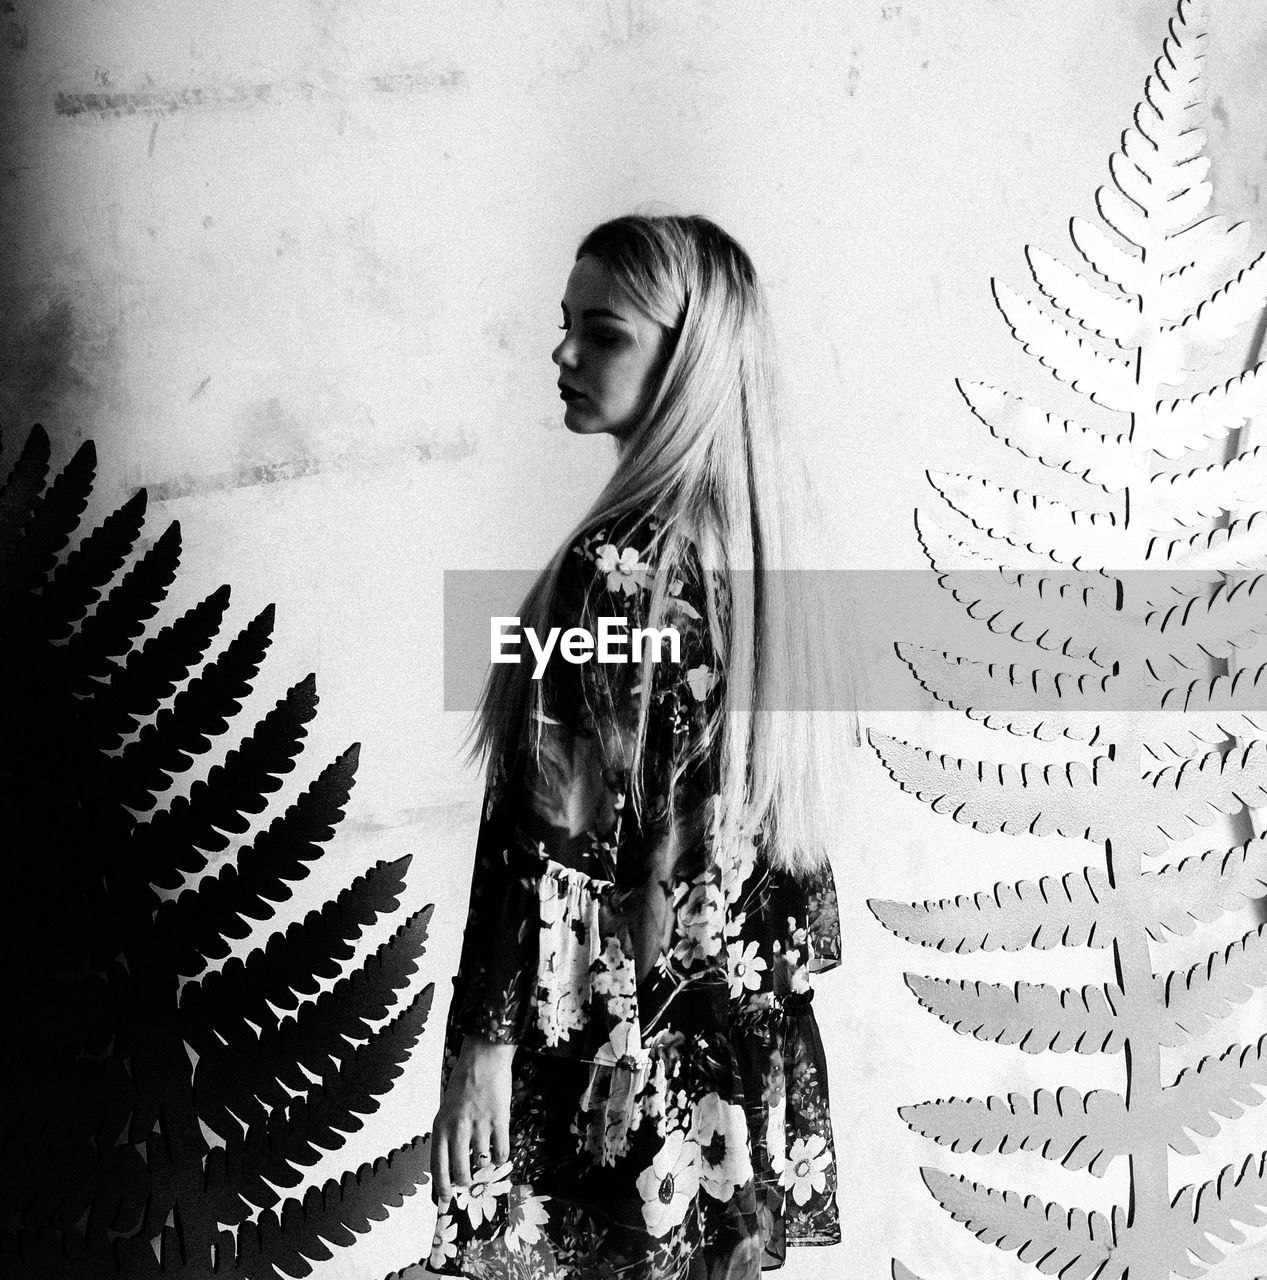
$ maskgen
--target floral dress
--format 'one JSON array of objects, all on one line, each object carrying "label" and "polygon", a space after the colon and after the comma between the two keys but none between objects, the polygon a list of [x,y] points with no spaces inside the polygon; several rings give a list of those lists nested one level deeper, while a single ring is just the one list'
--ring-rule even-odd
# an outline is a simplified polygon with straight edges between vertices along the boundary
[{"label": "floral dress", "polygon": [[[757,841],[718,855],[714,849],[719,763],[709,736],[709,713],[722,688],[697,567],[669,584],[666,619],[682,640],[679,658],[617,665],[552,661],[545,678],[538,750],[496,771],[488,788],[477,847],[469,914],[447,1027],[442,1083],[446,1083],[464,1035],[514,1044],[510,1161],[481,1169],[440,1208],[428,1268],[441,1274],[492,1277],[746,1278],[782,1263],[787,1245],[830,1245],[840,1240],[834,1155],[823,1050],[812,1008],[811,973],[839,964],[839,925],[830,870],[804,881],[772,868]],[[580,539],[569,551],[556,592],[557,623],[598,633],[601,617],[627,618],[626,647],[649,616],[654,522],[628,515]],[[644,673],[651,666],[639,792],[630,779]]]}]

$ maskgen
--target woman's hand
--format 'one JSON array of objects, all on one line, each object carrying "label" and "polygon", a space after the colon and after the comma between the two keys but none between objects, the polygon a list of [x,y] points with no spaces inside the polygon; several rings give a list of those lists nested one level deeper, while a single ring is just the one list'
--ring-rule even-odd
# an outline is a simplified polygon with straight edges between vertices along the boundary
[{"label": "woman's hand", "polygon": [[497,1043],[466,1036],[433,1123],[431,1151],[433,1198],[438,1205],[451,1197],[453,1188],[470,1185],[473,1160],[477,1169],[490,1158],[495,1165],[509,1160],[509,1113],[512,1088],[511,1065],[517,1045]]}]

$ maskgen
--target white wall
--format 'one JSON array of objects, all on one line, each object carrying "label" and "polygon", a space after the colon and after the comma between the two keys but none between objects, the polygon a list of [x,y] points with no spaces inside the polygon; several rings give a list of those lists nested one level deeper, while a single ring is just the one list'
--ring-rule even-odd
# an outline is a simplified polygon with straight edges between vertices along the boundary
[{"label": "white wall", "polygon": [[[148,484],[153,530],[177,518],[186,538],[178,604],[230,581],[237,621],[276,600],[279,637],[256,703],[313,668],[323,699],[305,770],[355,738],[365,744],[351,814],[328,860],[339,879],[367,860],[413,852],[413,895],[439,907],[427,977],[438,985],[438,1008],[418,1061],[356,1151],[361,1159],[430,1126],[440,1029],[465,901],[479,784],[455,756],[464,718],[440,709],[440,585],[444,567],[535,567],[587,503],[612,460],[606,446],[563,432],[548,353],[573,245],[594,222],[632,207],[707,212],[746,243],[770,287],[797,424],[830,500],[822,564],[885,569],[921,564],[909,517],[926,469],[1000,468],[953,386],[956,375],[1050,393],[993,313],[988,277],[1024,284],[1024,243],[1065,253],[1067,217],[1084,213],[1161,41],[1169,0],[776,0],[431,0],[17,0],[0,14],[6,132],[0,175],[5,460],[35,418],[55,432],[60,457],[86,436],[101,450],[100,508]],[[901,971],[927,958],[885,936],[864,909],[865,896],[932,896],[1074,864],[1084,851],[974,837],[901,795],[871,762],[838,863],[850,974],[823,980],[848,1246],[796,1256],[787,1276],[886,1275],[891,1252],[928,1277],[1021,1275],[1022,1263],[978,1244],[934,1208],[916,1174],[922,1162],[1087,1205],[1118,1189],[1050,1170],[1037,1158],[958,1160],[912,1136],[894,1114],[899,1103],[1036,1081],[1112,1080],[1119,1064],[1037,1059],[955,1037],[920,1011],[901,988]],[[1210,43],[1211,141],[1221,208],[1267,225],[1260,186],[1267,174],[1267,10],[1253,0],[1219,0]],[[319,1275],[373,1278],[426,1253],[431,1215],[421,1196]],[[907,736],[960,744],[960,728],[920,714]]]}]

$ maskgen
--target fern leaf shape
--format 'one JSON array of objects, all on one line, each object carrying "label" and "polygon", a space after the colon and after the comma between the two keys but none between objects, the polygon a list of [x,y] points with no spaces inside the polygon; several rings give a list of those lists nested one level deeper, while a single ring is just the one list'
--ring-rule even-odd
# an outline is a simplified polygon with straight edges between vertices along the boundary
[{"label": "fern leaf shape", "polygon": [[16,461],[0,492],[0,559],[8,560],[27,524],[44,489],[49,467],[51,450],[49,437],[42,426],[36,425],[30,432]]},{"label": "fern leaf shape", "polygon": [[1163,536],[1155,539],[1149,549],[1149,558],[1158,558],[1175,567],[1189,571],[1202,570],[1217,575],[1235,566],[1250,570],[1267,567],[1267,511],[1259,511],[1244,519],[1233,520],[1229,525],[1183,538],[1167,539]]},{"label": "fern leaf shape", "polygon": [[126,746],[112,768],[112,788],[124,804],[145,812],[152,807],[153,794],[166,790],[172,775],[188,770],[194,758],[210,749],[212,737],[227,731],[230,720],[240,710],[271,641],[275,610],[271,604],[242,629],[216,658],[204,666],[168,706]]},{"label": "fern leaf shape", "polygon": [[[1179,726],[1185,735],[1179,739],[1182,745],[1186,738],[1208,743],[1219,743],[1232,736],[1244,738],[1261,737],[1267,729],[1267,663],[1257,668],[1242,667],[1230,676],[1224,675],[1189,680],[1183,684],[1174,683],[1164,688],[1161,701],[1161,709],[1182,711],[1183,716]],[[1155,735],[1150,726],[1150,744]]]},{"label": "fern leaf shape", "polygon": [[1076,1051],[1081,1054],[1121,1052],[1126,1029],[1117,1011],[1125,999],[1119,988],[1106,986],[1059,988],[1046,984],[1018,983],[1012,986],[975,981],[946,979],[907,973],[904,980],[921,1005],[959,1033],[985,1041],[1015,1046],[1028,1053]]},{"label": "fern leaf shape", "polygon": [[1230,511],[1267,493],[1267,446],[1258,446],[1225,463],[1212,465],[1182,473],[1154,475],[1149,485],[1155,492],[1156,501],[1149,516],[1155,529],[1163,528],[1162,520],[1173,526],[1190,526],[1219,517],[1226,511]]},{"label": "fern leaf shape", "polygon": [[1123,136],[1123,150],[1110,158],[1110,170],[1114,185],[1097,190],[1097,204],[1106,222],[1133,244],[1150,246],[1188,228],[1208,206],[1213,191],[1204,179],[1208,166],[1198,162],[1205,135],[1193,128],[1202,98],[1199,57],[1195,46],[1204,33],[1188,29],[1189,7],[1181,3],[1178,15],[1171,22],[1162,52],[1145,84],[1144,97],[1134,114],[1134,128]]},{"label": "fern leaf shape", "polygon": [[344,1137],[363,1128],[362,1117],[375,1113],[379,1099],[399,1076],[423,1029],[430,1011],[434,988],[429,985],[401,1012],[354,1051],[334,1075],[308,1093],[271,1112],[267,1119],[249,1128],[244,1138],[216,1151],[207,1166],[207,1194],[216,1200],[218,1217],[228,1225],[236,1225],[255,1208],[271,1208],[280,1197],[274,1187],[292,1187],[302,1180],[301,1167],[308,1167],[343,1144]]},{"label": "fern leaf shape", "polygon": [[[268,1017],[268,1004],[285,1009],[295,1008],[295,994],[314,995],[319,989],[317,979],[338,977],[341,961],[351,958],[351,945],[375,919],[398,906],[408,857],[375,865],[321,907],[272,936],[266,946],[244,958],[233,957],[200,984],[185,987],[181,1004],[189,1016],[213,1016],[212,1010],[236,1007],[259,1015],[246,1014],[253,1022]],[[156,949],[184,978],[201,975],[209,959],[219,959],[231,950],[227,938],[244,938],[252,931],[246,919],[270,919],[274,913],[273,903],[290,895],[284,879],[274,870],[273,880],[263,885],[244,884],[239,876],[232,876],[226,889],[223,869],[220,877],[204,877],[199,885],[160,905],[154,924]],[[293,827],[287,843],[304,840]],[[305,823],[302,835],[321,834]],[[311,841],[313,857],[320,853],[317,841]],[[325,839],[334,833],[327,820]]]},{"label": "fern leaf shape", "polygon": [[1156,200],[1150,183],[1139,167],[1119,152],[1110,157],[1110,173],[1114,183],[1097,188],[1096,204],[1101,217],[1115,231],[1133,244],[1146,245],[1164,241],[1169,236],[1181,232],[1207,208],[1212,193],[1208,183],[1199,182],[1164,200]]},{"label": "fern leaf shape", "polygon": [[1248,1109],[1260,1105],[1267,1094],[1267,1035],[1250,1046],[1233,1044],[1218,1056],[1206,1056],[1196,1067],[1185,1068],[1164,1092],[1164,1110],[1174,1131],[1169,1140],[1170,1147],[1181,1155],[1197,1155],[1200,1147],[1183,1133],[1185,1129],[1207,1138],[1215,1136],[1222,1127],[1218,1118],[1236,1120]]},{"label": "fern leaf shape", "polygon": [[[984,832],[1058,834],[1095,841],[1102,841],[1120,818],[1120,801],[1080,762],[1042,766],[1024,764],[1018,767],[982,761],[962,760],[932,752],[872,731],[867,738],[889,772],[902,788],[930,804],[933,809]],[[1092,766],[1098,771],[1103,762],[1097,759]]]},{"label": "fern leaf shape", "polygon": [[1007,885],[999,884],[990,891],[947,899],[908,903],[871,899],[867,906],[885,928],[906,940],[943,951],[963,954],[1001,949],[1011,951],[1032,947],[1044,950],[1059,946],[1101,948],[1111,945],[1119,913],[1120,891],[1114,888],[1103,870],[1087,866],[1080,871]]},{"label": "fern leaf shape", "polygon": [[1113,675],[1054,673],[1010,663],[985,662],[936,651],[924,646],[898,643],[894,648],[918,681],[933,697],[988,727],[1050,741],[1062,736],[1092,744],[1102,732],[1098,718],[1121,701]]},{"label": "fern leaf shape", "polygon": [[[1169,240],[1162,248],[1163,261],[1157,296],[1159,315],[1164,322],[1179,326],[1236,279],[1245,269],[1247,259],[1254,251],[1252,231],[1247,224],[1230,222],[1226,217],[1215,215],[1204,219],[1186,232]],[[1202,136],[1194,129],[1193,136]]]},{"label": "fern leaf shape", "polygon": [[956,1152],[967,1151],[979,1154],[1009,1154],[1020,1150],[1036,1152],[1074,1172],[1084,1170],[1101,1177],[1115,1158],[1129,1152],[1133,1135],[1131,1121],[1122,1096],[1109,1090],[1094,1090],[1085,1095],[1064,1086],[1053,1093],[1045,1089],[1027,1094],[1014,1093],[1001,1097],[938,1100],[899,1108],[900,1116],[912,1130]]},{"label": "fern leaf shape", "polygon": [[1084,659],[1104,669],[1114,669],[1124,655],[1140,651],[1140,634],[1129,618],[1114,607],[1115,582],[1087,570],[1074,573],[1018,573],[994,565],[960,570],[947,567],[952,539],[933,522],[921,517],[917,523],[921,542],[938,576],[938,584],[964,607],[969,616],[984,623],[989,630],[1073,659]]},{"label": "fern leaf shape", "polygon": [[67,660],[80,675],[76,692],[96,693],[95,682],[112,675],[117,666],[112,660],[126,655],[147,621],[156,614],[174,580],[180,556],[180,526],[173,521],[155,543],[109,592],[92,615],[85,620],[66,646]]},{"label": "fern leaf shape", "polygon": [[223,586],[130,653],[107,687],[93,700],[90,721],[97,747],[106,751],[118,747],[124,737],[134,732],[140,719],[149,716],[175,689],[201,660],[217,635],[229,600],[229,587]]},{"label": "fern leaf shape", "polygon": [[1093,565],[1115,562],[1114,546],[1122,540],[1121,525],[1113,512],[1088,512],[1017,489],[1009,490],[977,477],[928,472],[928,480],[949,506],[976,527],[991,536],[1046,557],[1055,564],[1078,569],[1083,561]]},{"label": "fern leaf shape", "polygon": [[193,874],[206,865],[206,852],[218,852],[229,845],[224,832],[241,833],[248,829],[247,814],[259,813],[267,806],[267,797],[281,786],[282,776],[291,770],[306,733],[305,725],[314,717],[317,703],[314,677],[310,675],[287,692],[225,759],[191,787],[188,797],[177,796],[167,808],[136,828],[131,849],[133,864],[148,883],[176,889],[183,882],[179,873]]},{"label": "fern leaf shape", "polygon": [[1164,1046],[1173,1047],[1202,1032],[1211,1024],[1229,1015],[1235,1005],[1243,1003],[1253,995],[1257,987],[1267,985],[1267,923],[1250,931],[1224,949],[1212,952],[1206,959],[1185,970],[1176,970],[1155,979],[1166,1013],[1166,1019],[1174,1028],[1163,1028],[1159,1037]]},{"label": "fern leaf shape", "polygon": [[1221,353],[1229,340],[1247,323],[1253,320],[1267,300],[1267,253],[1260,252],[1255,258],[1179,324],[1164,329],[1163,333],[1175,335],[1183,341],[1189,353],[1189,367],[1194,369],[1202,366],[1208,359]]},{"label": "fern leaf shape", "polygon": [[1241,374],[1229,379],[1221,386],[1188,397],[1159,402],[1156,408],[1156,416],[1148,438],[1149,447],[1164,458],[1178,459],[1188,452],[1202,448],[1207,444],[1222,439],[1267,409],[1267,366],[1259,364]]},{"label": "fern leaf shape", "polygon": [[1131,362],[1106,355],[1034,304],[998,281],[993,281],[994,301],[1015,339],[1059,380],[1106,408],[1128,412],[1134,400],[1135,388],[1134,371]]},{"label": "fern leaf shape", "polygon": [[[1165,820],[1168,833],[1176,814],[1200,826],[1208,825],[1217,813],[1231,814],[1261,804],[1267,797],[1267,741],[1254,740],[1224,756],[1216,751],[1144,774],[1144,780],[1157,794],[1159,802],[1157,814],[1159,825]],[[1181,839],[1188,834],[1188,827],[1178,826],[1172,838]]]},{"label": "fern leaf shape", "polygon": [[29,590],[42,586],[54,566],[58,554],[69,542],[87,505],[95,474],[96,456],[91,442],[84,442],[38,501],[21,536],[9,553],[0,557],[0,582],[6,589]]},{"label": "fern leaf shape", "polygon": [[[1197,305],[1223,283],[1238,261],[1244,266],[1244,255],[1235,260],[1229,251],[1229,241],[1234,240],[1239,229],[1217,214],[1208,214],[1189,227],[1154,239],[1148,256],[1157,255],[1152,265],[1158,271],[1157,296],[1162,303],[1161,320],[1174,319],[1181,296],[1189,308]],[[1206,146],[1206,134],[1198,128],[1178,134],[1181,141],[1191,134],[1191,146]]]},{"label": "fern leaf shape", "polygon": [[1196,922],[1211,923],[1227,912],[1241,909],[1247,902],[1262,895],[1267,886],[1267,835],[1261,835],[1228,850],[1214,849],[1143,874],[1139,882],[1139,900],[1134,907],[1136,917],[1155,941],[1165,941],[1163,929],[1180,936],[1190,934]]},{"label": "fern leaf shape", "polygon": [[314,1077],[325,1079],[347,1057],[354,1042],[368,1038],[372,1023],[392,1013],[397,995],[415,975],[432,909],[426,908],[409,917],[362,965],[292,1015],[255,1030],[236,1008],[213,1022],[196,1023],[191,1015],[183,1019],[186,1039],[200,1055],[195,1071],[195,1088],[203,1100],[202,1118],[216,1133],[234,1134],[235,1116],[248,1125],[266,1118],[266,1108],[286,1105],[291,1092],[307,1093]]},{"label": "fern leaf shape", "polygon": [[147,504],[146,491],[142,489],[102,521],[54,571],[42,594],[42,624],[45,636],[53,640],[62,640],[70,634],[73,626],[100,597],[101,591],[123,565],[140,535]]},{"label": "fern leaf shape", "polygon": [[1026,253],[1032,276],[1039,289],[1055,307],[1092,334],[1110,341],[1119,347],[1137,346],[1141,327],[1141,315],[1138,302],[1098,288],[1081,275],[1050,254],[1033,246],[1027,246]]},{"label": "fern leaf shape", "polygon": [[995,437],[1025,456],[1075,476],[1110,492],[1120,492],[1133,478],[1135,466],[1129,443],[1124,435],[1111,436],[1035,408],[1018,396],[977,381],[960,381],[956,384],[972,412]]},{"label": "fern leaf shape", "polygon": [[1206,1265],[1198,1268],[1185,1267],[1179,1259],[1171,1261],[1172,1268],[1182,1275],[1198,1275],[1224,1258],[1224,1251],[1214,1241],[1221,1241],[1234,1246],[1244,1242],[1245,1234],[1236,1224],[1259,1226],[1267,1221],[1267,1155],[1248,1157],[1241,1166],[1227,1165],[1216,1178],[1197,1187],[1188,1186],[1181,1189],[1172,1202],[1172,1218],[1176,1227],[1176,1244]]},{"label": "fern leaf shape", "polygon": [[1205,658],[1226,659],[1238,648],[1256,646],[1267,632],[1267,574],[1241,574],[1220,581],[1209,594],[1186,596],[1157,608],[1145,616],[1145,624],[1165,642],[1149,660],[1172,659],[1184,666],[1199,666]]},{"label": "fern leaf shape", "polygon": [[[1000,561],[982,551],[978,545],[971,544],[952,533],[921,509],[915,508],[914,523],[917,537],[926,557],[937,572],[998,571],[1002,568]],[[991,547],[990,552],[1010,555],[1011,549],[999,539],[999,547]]]},{"label": "fern leaf shape", "polygon": [[[206,959],[220,959],[230,951],[229,939],[248,937],[252,927],[247,921],[272,918],[274,905],[291,897],[290,883],[306,878],[309,863],[318,859],[344,813],[355,773],[358,751],[355,746],[325,768],[315,781],[250,845],[176,899],[160,905],[155,921],[155,942],[182,976],[196,976],[205,966]],[[213,988],[229,982],[236,962],[231,962],[214,976]],[[250,1003],[250,987],[225,998]],[[273,1002],[291,1007],[280,991],[272,991]]]},{"label": "fern leaf shape", "polygon": [[1114,1232],[1110,1219],[1097,1211],[1088,1212],[1075,1208],[1067,1209],[1054,1202],[1046,1204],[1033,1195],[1023,1197],[1012,1191],[1000,1191],[927,1167],[920,1173],[932,1196],[956,1220],[981,1241],[1007,1251],[1016,1251],[1019,1258],[1034,1265],[1044,1275],[1058,1274],[1064,1280],[1120,1280],[1122,1272],[1113,1265]]},{"label": "fern leaf shape", "polygon": [[370,1228],[371,1222],[385,1219],[389,1207],[396,1207],[428,1180],[429,1140],[418,1138],[338,1179],[330,1179],[320,1187],[310,1187],[301,1200],[286,1200],[280,1212],[265,1210],[255,1223],[243,1223],[236,1232],[236,1273],[251,1280],[261,1280],[280,1271],[286,1276],[302,1277],[312,1273],[311,1261],[325,1260],[332,1256],[327,1242],[346,1246]]},{"label": "fern leaf shape", "polygon": [[1070,235],[1075,247],[1083,258],[1106,282],[1115,286],[1128,296],[1139,296],[1149,288],[1153,278],[1153,272],[1146,267],[1141,257],[1115,242],[1098,226],[1080,217],[1074,217],[1070,224]]},{"label": "fern leaf shape", "polygon": [[1003,536],[986,530],[978,530],[966,517],[956,522],[956,530],[952,534],[924,511],[915,509],[915,522],[920,541],[931,558],[936,554],[947,571],[965,568],[977,570],[1026,571],[1049,573],[1056,567],[1050,556],[1007,541]]}]

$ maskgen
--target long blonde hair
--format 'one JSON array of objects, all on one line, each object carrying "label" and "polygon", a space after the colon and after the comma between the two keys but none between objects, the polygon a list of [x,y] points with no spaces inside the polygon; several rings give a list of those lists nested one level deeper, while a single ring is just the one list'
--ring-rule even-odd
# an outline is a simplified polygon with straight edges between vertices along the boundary
[{"label": "long blonde hair", "polygon": [[[808,488],[783,439],[773,368],[773,346],[765,298],[748,255],[732,238],[704,216],[626,216],[601,224],[583,239],[575,256],[596,258],[636,306],[668,331],[670,351],[660,382],[623,446],[614,475],[539,576],[519,609],[524,625],[545,626],[566,552],[581,535],[630,512],[645,515],[658,524],[651,595],[653,615],[685,558],[696,554],[703,571],[713,640],[723,672],[718,840],[758,839],[773,864],[800,875],[822,868],[841,833],[841,752],[847,749],[840,725],[843,655],[830,653],[825,629],[798,559],[797,534]],[[529,725],[540,708],[541,690],[525,663],[492,665],[473,724],[473,752],[495,768],[504,754],[530,745]],[[646,671],[632,775],[635,779],[646,729],[649,677]]]}]

